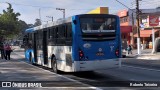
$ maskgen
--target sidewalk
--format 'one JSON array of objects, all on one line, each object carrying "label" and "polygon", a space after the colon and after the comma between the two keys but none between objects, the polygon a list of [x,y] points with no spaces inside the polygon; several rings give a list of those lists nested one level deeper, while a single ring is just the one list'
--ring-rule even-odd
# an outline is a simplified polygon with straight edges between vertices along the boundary
[{"label": "sidewalk", "polygon": [[160,53],[158,53],[152,54],[152,49],[147,49],[141,50],[141,54],[139,55],[138,56],[137,49],[135,49],[131,52],[133,53],[125,56],[128,58],[142,59],[153,60],[160,60]]},{"label": "sidewalk", "polygon": [[13,51],[24,51],[24,48],[20,48],[19,46],[12,46]]}]

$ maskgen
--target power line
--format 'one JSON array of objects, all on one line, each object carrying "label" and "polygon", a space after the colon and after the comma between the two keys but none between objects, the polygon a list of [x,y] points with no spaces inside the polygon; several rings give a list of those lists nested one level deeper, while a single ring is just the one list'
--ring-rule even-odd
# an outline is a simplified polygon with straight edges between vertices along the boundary
[{"label": "power line", "polygon": [[125,7],[129,9],[133,12],[136,13],[133,9],[129,8],[129,7],[118,0],[116,0],[116,1]]},{"label": "power line", "polygon": [[143,0],[140,2],[160,2],[157,0],[145,0],[147,1]]},{"label": "power line", "polygon": [[[31,7],[42,8],[52,8],[56,10],[56,7],[48,7],[35,5],[31,5],[23,4],[12,3],[10,4],[18,5]],[[67,9],[70,10],[93,10],[93,8],[87,8],[85,9]],[[0,3],[1,3],[1,2],[0,1]]]},{"label": "power line", "polygon": [[127,8],[131,10],[135,13],[136,13],[137,24],[137,33],[138,35],[137,40],[138,54],[140,54],[140,34],[139,23],[140,25],[139,20],[139,0],[136,0],[136,12],[135,11],[131,9],[127,6],[121,2],[117,0],[116,1],[121,4]]},{"label": "power line", "polygon": [[[160,5],[160,2],[157,0],[151,0],[153,1],[149,0],[141,0],[141,3],[140,1],[139,5],[144,7],[145,5],[145,7],[148,6],[153,6],[156,7],[157,6]],[[135,8],[136,6],[136,2],[134,1],[132,2],[131,3],[131,8]],[[156,5],[156,6],[155,6],[155,5]]]},{"label": "power line", "polygon": [[[42,8],[51,8],[56,10],[56,7],[50,7],[46,6],[48,7],[44,6],[32,5],[24,4],[12,3],[10,4],[18,5],[31,7]],[[87,8],[85,9],[66,9],[69,10],[93,10],[93,8]],[[132,9],[128,7],[128,6],[117,0],[116,1],[124,6],[129,9]],[[1,3],[1,2],[0,1],[0,3]],[[116,9],[115,8],[115,10],[116,10]]]},{"label": "power line", "polygon": [[35,7],[42,8],[52,8],[57,9],[54,7],[43,7],[45,6],[41,7],[43,6],[30,5],[23,4],[11,3],[12,4],[25,6]]},{"label": "power line", "polygon": [[155,3],[159,4],[158,3],[160,2],[154,1],[142,1],[139,3],[144,5],[147,4],[151,5]]},{"label": "power line", "polygon": [[160,5],[160,2],[158,0],[146,1],[142,0],[140,4],[141,5],[146,6],[150,6],[148,5],[153,6],[155,7],[155,5]]},{"label": "power line", "polygon": [[116,1],[124,6],[129,9],[130,9],[128,6],[117,0]]},{"label": "power line", "polygon": [[65,9],[63,8],[57,8],[55,9],[63,12],[63,19],[65,19]]}]

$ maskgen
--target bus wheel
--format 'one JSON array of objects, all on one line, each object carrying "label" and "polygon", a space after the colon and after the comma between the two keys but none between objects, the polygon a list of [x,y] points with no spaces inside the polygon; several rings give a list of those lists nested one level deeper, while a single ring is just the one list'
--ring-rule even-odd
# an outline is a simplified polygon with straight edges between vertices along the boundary
[{"label": "bus wheel", "polygon": [[55,56],[54,59],[52,61],[52,68],[53,72],[58,73],[57,67],[57,63],[55,59]]}]

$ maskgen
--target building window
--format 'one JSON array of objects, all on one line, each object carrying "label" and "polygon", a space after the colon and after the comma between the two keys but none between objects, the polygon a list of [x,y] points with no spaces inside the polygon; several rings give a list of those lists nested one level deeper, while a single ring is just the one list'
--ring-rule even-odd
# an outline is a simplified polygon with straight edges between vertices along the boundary
[{"label": "building window", "polygon": [[130,21],[128,19],[128,15],[127,17],[124,17],[120,18],[120,23],[124,23]]}]

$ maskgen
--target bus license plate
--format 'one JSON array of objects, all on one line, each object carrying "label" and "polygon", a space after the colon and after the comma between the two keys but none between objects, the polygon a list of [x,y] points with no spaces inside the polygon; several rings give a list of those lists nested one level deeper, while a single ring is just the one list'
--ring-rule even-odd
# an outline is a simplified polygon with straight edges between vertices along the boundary
[{"label": "bus license plate", "polygon": [[99,52],[95,54],[98,56],[103,56],[105,54],[103,52]]}]

